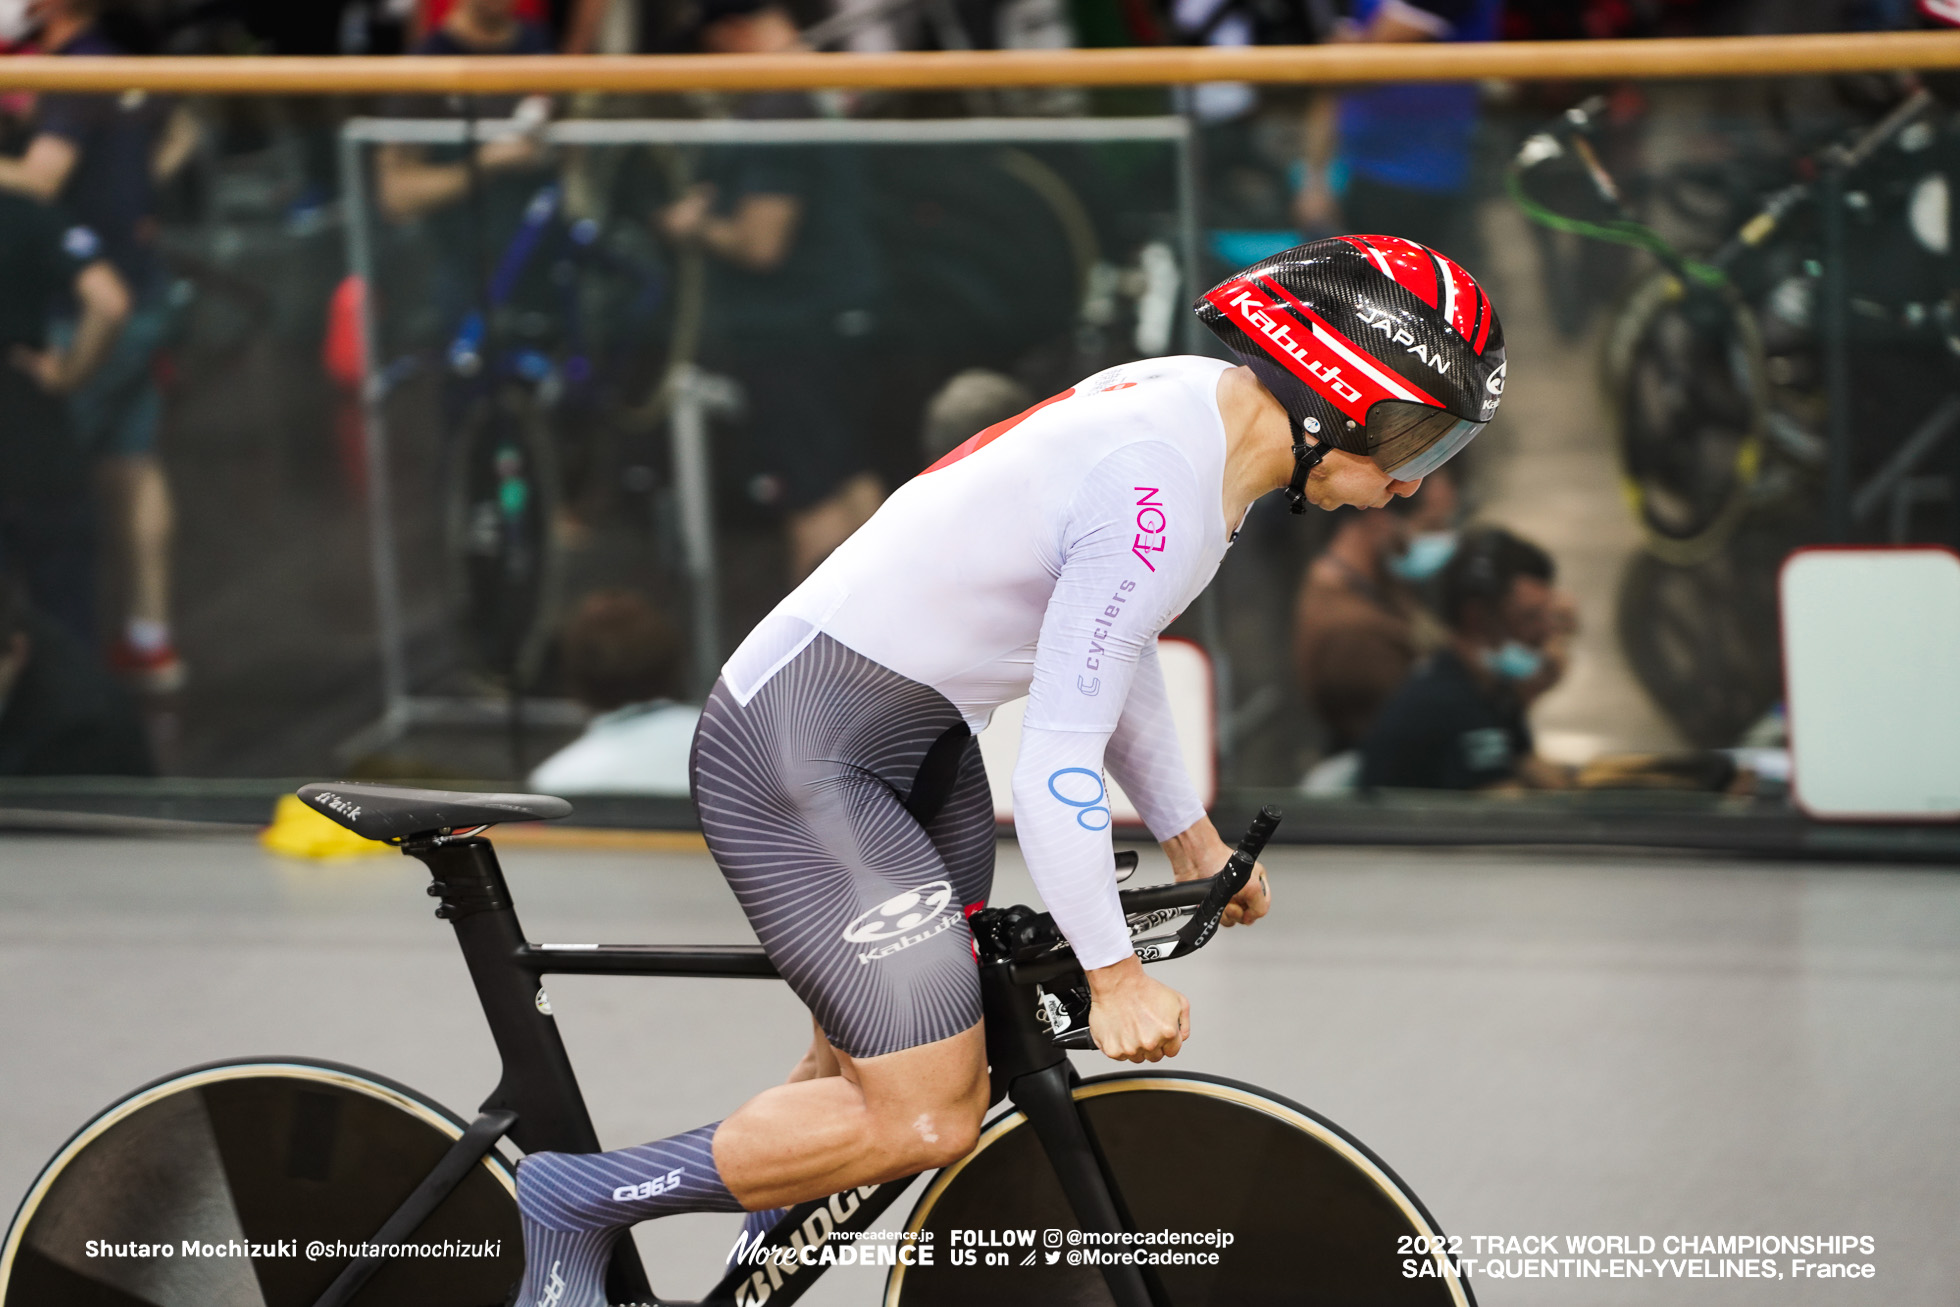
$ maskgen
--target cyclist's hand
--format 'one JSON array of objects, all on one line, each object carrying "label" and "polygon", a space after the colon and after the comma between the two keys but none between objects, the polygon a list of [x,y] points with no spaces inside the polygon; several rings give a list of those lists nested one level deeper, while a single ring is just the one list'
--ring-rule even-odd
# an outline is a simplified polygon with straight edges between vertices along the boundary
[{"label": "cyclist's hand", "polygon": [[[1175,880],[1182,882],[1210,877],[1223,870],[1233,852],[1206,818],[1161,845],[1172,865]],[[1267,914],[1271,905],[1269,881],[1263,864],[1255,864],[1254,870],[1244,889],[1229,903],[1222,917],[1223,925],[1251,924]]]},{"label": "cyclist's hand", "polygon": [[1252,874],[1246,885],[1228,904],[1221,919],[1225,926],[1254,923],[1270,911],[1271,897],[1269,881],[1263,864],[1255,863]]},{"label": "cyclist's hand", "polygon": [[1090,1032],[1099,1050],[1112,1059],[1136,1063],[1153,1062],[1176,1055],[1190,1034],[1189,1001],[1184,996],[1148,976],[1133,955],[1116,964],[1086,972],[1092,996]]}]

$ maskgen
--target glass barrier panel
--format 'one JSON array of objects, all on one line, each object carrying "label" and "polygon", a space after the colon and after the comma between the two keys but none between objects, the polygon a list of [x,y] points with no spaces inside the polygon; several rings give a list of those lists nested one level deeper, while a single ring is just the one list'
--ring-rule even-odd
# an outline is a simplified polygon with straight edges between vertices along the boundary
[{"label": "glass barrier panel", "polygon": [[[1776,582],[1786,556],[1817,543],[1960,545],[1960,423],[1952,204],[1960,128],[1935,79],[1867,74],[1713,79],[1103,87],[525,96],[126,94],[170,156],[153,202],[83,220],[7,192],[16,249],[40,240],[58,287],[0,289],[20,347],[4,401],[18,417],[5,550],[28,656],[16,681],[48,705],[120,682],[119,708],[74,752],[12,707],[0,723],[1,791],[46,807],[98,774],[234,781],[254,796],[329,773],[516,786],[594,721],[700,702],[735,645],[892,491],[971,436],[1110,367],[1165,354],[1227,354],[1189,310],[1198,294],[1246,266],[1313,238],[1382,235],[1434,248],[1474,278],[1501,318],[1506,364],[1497,416],[1467,449],[1389,510],[1289,513],[1279,494],[1257,501],[1211,584],[1165,631],[1197,649],[1175,705],[1184,752],[1222,811],[1282,796],[1357,840],[1471,831],[1491,813],[1539,813],[1552,833],[1602,821],[1627,838],[1727,819],[1793,822]],[[92,355],[92,265],[115,271],[132,306],[112,347]],[[686,724],[676,716],[657,794],[646,821],[685,823]],[[62,95],[9,99],[7,154],[23,156]],[[1346,341],[1380,359],[1419,346],[1358,320]],[[94,364],[68,397],[60,359]],[[1505,809],[1491,792],[1546,791]]]}]

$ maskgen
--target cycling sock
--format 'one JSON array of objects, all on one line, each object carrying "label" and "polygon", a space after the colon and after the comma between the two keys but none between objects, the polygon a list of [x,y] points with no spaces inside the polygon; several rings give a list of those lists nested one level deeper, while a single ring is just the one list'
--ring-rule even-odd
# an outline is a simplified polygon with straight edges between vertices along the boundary
[{"label": "cycling sock", "polygon": [[605,1307],[604,1276],[611,1249],[620,1232],[638,1221],[690,1211],[739,1211],[743,1209],[723,1183],[714,1162],[711,1143],[719,1122],[664,1140],[599,1154],[537,1153],[522,1159],[517,1172],[518,1202],[525,1242],[526,1270],[514,1307]]}]

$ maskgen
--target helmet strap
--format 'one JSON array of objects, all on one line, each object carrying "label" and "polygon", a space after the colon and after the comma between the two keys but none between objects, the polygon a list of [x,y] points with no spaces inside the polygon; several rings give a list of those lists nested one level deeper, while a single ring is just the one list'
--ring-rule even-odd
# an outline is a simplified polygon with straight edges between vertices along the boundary
[{"label": "helmet strap", "polygon": [[1332,441],[1324,439],[1312,446],[1307,446],[1304,432],[1296,433],[1293,445],[1295,465],[1291,480],[1285,491],[1290,511],[1295,515],[1304,514],[1308,505],[1305,486],[1310,474],[1336,447]]}]

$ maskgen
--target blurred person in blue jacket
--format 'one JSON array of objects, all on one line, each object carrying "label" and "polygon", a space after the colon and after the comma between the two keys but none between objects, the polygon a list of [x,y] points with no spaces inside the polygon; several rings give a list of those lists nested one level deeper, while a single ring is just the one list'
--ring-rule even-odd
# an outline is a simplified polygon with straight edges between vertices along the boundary
[{"label": "blurred person in blue jacket", "polygon": [[[1475,260],[1475,226],[1469,203],[1472,146],[1479,117],[1478,88],[1470,83],[1390,83],[1317,98],[1308,113],[1303,166],[1295,196],[1295,218],[1309,236],[1340,232],[1396,234],[1439,250],[1463,264]],[[1355,0],[1351,16],[1336,29],[1334,40],[1367,42],[1490,41],[1498,36],[1502,0]]]}]

